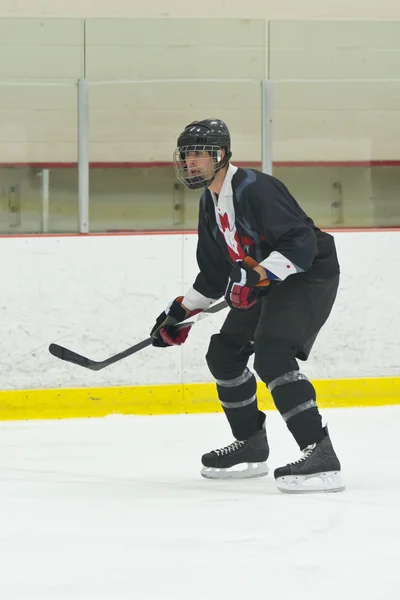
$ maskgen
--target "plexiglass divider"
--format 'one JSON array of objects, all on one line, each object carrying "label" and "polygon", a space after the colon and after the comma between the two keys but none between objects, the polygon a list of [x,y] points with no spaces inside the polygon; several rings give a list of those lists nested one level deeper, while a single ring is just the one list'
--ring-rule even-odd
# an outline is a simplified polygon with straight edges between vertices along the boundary
[{"label": "plexiglass divider", "polygon": [[400,224],[400,208],[396,191],[400,184],[400,79],[361,79],[357,80],[337,79],[276,79],[271,82],[274,96],[273,127],[273,146],[274,174],[282,179],[302,205],[315,219],[318,225],[325,227],[358,227],[391,226]]},{"label": "plexiglass divider", "polygon": [[[76,166],[77,162],[77,115],[76,82],[18,81],[0,81],[0,233],[7,234],[67,232],[78,231],[78,183]],[[67,170],[64,165],[72,165]]]},{"label": "plexiglass divider", "polygon": [[[255,167],[278,176],[321,227],[398,226],[400,222],[398,191],[400,187],[400,82],[397,75],[400,62],[400,22],[271,21],[266,41],[264,19],[159,19],[40,19],[0,19],[0,32],[8,59],[0,64],[0,231],[5,234],[169,229],[178,230],[196,229],[199,195],[184,189],[174,176],[172,156],[178,134],[192,120],[213,116],[225,119],[232,132],[233,163]],[[203,25],[203,38],[198,42],[188,33],[192,26]],[[265,81],[267,59],[270,80]],[[77,102],[76,87],[81,91]]]},{"label": "plexiglass divider", "polygon": [[175,177],[172,159],[178,137],[186,125],[195,120],[211,117],[221,118],[227,122],[232,138],[233,163],[257,165],[260,169],[262,161],[262,90],[261,81],[241,79],[154,79],[154,80],[89,81],[90,115],[90,182],[90,218],[92,231],[149,230],[183,230],[196,228],[199,194],[186,189]]}]

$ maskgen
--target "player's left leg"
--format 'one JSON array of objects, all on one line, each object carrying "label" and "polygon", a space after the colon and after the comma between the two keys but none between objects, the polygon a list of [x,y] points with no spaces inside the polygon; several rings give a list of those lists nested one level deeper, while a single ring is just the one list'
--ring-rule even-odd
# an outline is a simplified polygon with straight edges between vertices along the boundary
[{"label": "player's left leg", "polygon": [[305,375],[299,371],[298,358],[306,361],[319,331],[330,314],[337,292],[338,278],[315,281],[295,276],[283,281],[264,301],[261,315],[255,334],[254,346],[255,350],[255,369],[260,377],[267,385],[273,397],[274,402],[303,453],[301,459],[276,470],[274,474],[279,490],[290,493],[324,491],[339,491],[343,489],[340,474],[341,466],[332,445],[327,428],[323,426],[317,404],[315,388]]}]

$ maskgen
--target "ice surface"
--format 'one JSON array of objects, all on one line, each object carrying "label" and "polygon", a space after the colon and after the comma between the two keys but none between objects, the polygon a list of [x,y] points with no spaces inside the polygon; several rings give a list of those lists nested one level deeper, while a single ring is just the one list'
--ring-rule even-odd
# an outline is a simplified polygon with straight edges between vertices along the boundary
[{"label": "ice surface", "polygon": [[[399,598],[400,520],[400,406],[371,409],[324,410],[323,414],[329,424],[331,436],[342,463],[346,491],[339,494],[289,496],[278,493],[272,474],[262,479],[239,481],[209,481],[199,477],[201,453],[233,441],[223,415],[146,417],[109,417],[104,419],[0,423],[0,600],[116,600],[127,599],[230,600],[256,597],[271,600],[335,600],[339,598],[357,600],[390,600]],[[267,413],[271,450],[270,469],[301,456],[277,413]]]}]

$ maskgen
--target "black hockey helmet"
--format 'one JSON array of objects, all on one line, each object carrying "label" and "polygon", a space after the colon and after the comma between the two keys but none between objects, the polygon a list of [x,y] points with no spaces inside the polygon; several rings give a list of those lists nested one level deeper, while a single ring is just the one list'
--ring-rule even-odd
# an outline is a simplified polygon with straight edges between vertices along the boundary
[{"label": "black hockey helmet", "polygon": [[[177,147],[174,153],[174,164],[177,177],[185,186],[192,190],[201,189],[210,185],[219,171],[228,164],[231,156],[231,145],[230,134],[227,125],[221,119],[205,119],[201,121],[195,121],[186,126],[184,130],[180,135],[177,142]],[[204,151],[208,153],[212,159],[212,165],[207,167],[201,172],[191,175],[187,164],[187,160],[188,153],[199,153],[200,156]],[[226,154],[222,157],[222,148]]]}]

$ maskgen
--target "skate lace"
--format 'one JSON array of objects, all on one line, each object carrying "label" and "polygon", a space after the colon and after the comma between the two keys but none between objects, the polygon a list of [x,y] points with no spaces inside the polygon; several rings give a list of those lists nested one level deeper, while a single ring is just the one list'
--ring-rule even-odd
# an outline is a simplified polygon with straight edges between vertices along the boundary
[{"label": "skate lace", "polygon": [[226,455],[237,450],[238,450],[244,446],[246,442],[237,440],[236,441],[227,446],[214,450],[214,452],[218,455]]},{"label": "skate lace", "polygon": [[300,463],[306,460],[313,452],[316,446],[316,444],[312,444],[312,445],[306,447],[303,451],[303,455],[297,460],[290,463],[288,464],[292,465]]}]

